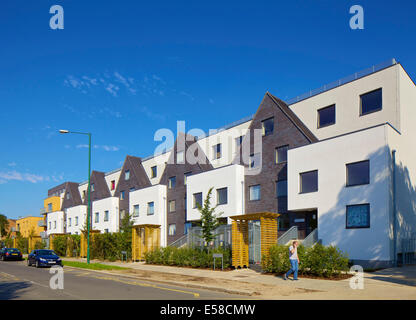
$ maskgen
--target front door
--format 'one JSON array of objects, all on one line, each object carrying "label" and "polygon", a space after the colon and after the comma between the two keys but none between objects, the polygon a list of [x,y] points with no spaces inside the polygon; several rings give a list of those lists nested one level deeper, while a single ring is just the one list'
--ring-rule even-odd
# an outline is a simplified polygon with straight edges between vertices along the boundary
[{"label": "front door", "polygon": [[260,264],[261,260],[261,230],[260,221],[250,221],[248,225],[249,237],[249,263],[252,264]]}]

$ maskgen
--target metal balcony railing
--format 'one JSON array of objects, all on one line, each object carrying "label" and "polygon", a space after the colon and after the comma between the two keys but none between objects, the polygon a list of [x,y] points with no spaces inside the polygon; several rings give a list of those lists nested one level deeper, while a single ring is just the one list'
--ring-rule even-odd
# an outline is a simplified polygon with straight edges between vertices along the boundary
[{"label": "metal balcony railing", "polygon": [[38,221],[38,227],[46,227],[47,223],[46,225],[46,221],[42,220]]},{"label": "metal balcony railing", "polygon": [[286,231],[283,235],[278,238],[278,244],[282,245],[286,245],[289,241],[293,240],[298,239],[298,227],[296,226],[292,226],[291,228]]},{"label": "metal balcony railing", "polygon": [[48,212],[47,211],[45,208],[41,208],[40,210],[40,214],[44,214]]}]

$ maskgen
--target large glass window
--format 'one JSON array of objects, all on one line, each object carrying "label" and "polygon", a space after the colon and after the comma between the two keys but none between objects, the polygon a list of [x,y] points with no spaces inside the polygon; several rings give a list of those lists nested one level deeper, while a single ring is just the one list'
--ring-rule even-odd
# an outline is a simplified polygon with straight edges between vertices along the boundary
[{"label": "large glass window", "polygon": [[276,148],[276,162],[277,164],[287,162],[287,157],[288,147],[290,146],[286,145],[284,146],[283,146]]},{"label": "large glass window", "polygon": [[360,110],[360,114],[363,115],[378,111],[382,109],[382,88],[375,90],[364,94],[360,96],[360,103],[361,107]]},{"label": "large glass window", "polygon": [[201,207],[202,205],[202,192],[197,193],[193,194],[193,208],[197,208],[197,202]]},{"label": "large glass window", "polygon": [[137,217],[139,216],[139,212],[140,206],[138,205],[134,205],[133,216],[133,217]]},{"label": "large glass window", "polygon": [[279,197],[286,197],[287,195],[287,180],[281,180],[276,182],[276,196]]},{"label": "large glass window", "polygon": [[176,185],[176,176],[172,177],[170,177],[168,183],[168,188],[171,189],[175,187]]},{"label": "large glass window", "polygon": [[213,158],[214,160],[217,159],[221,158],[221,144],[217,144],[213,146]]},{"label": "large glass window", "polygon": [[263,136],[265,136],[273,134],[274,126],[274,117],[267,119],[263,121],[262,122],[262,132]]},{"label": "large glass window", "polygon": [[305,172],[300,174],[300,193],[306,193],[318,191],[318,170],[314,170],[316,171]]},{"label": "large glass window", "polygon": [[130,172],[131,171],[127,170],[125,172],[125,180],[129,180],[130,176]]},{"label": "large glass window", "polygon": [[192,172],[188,172],[184,173],[184,185],[188,184],[187,183],[187,177],[191,175]]},{"label": "large glass window", "polygon": [[347,183],[346,181],[347,186],[354,186],[358,185],[369,184],[370,183],[369,172],[369,160],[365,160],[367,161],[362,161],[354,163],[348,164],[346,165]]},{"label": "large glass window", "polygon": [[120,194],[120,200],[124,200],[125,198],[125,191],[121,191]]},{"label": "large glass window", "polygon": [[174,200],[170,200],[169,203],[169,212],[175,212],[176,210],[176,201]]},{"label": "large glass window", "polygon": [[222,189],[217,189],[217,203],[218,205],[227,204],[228,201],[227,188],[220,188]]},{"label": "large glass window", "polygon": [[256,200],[260,200],[261,198],[261,192],[260,185],[249,186],[249,199],[252,201]]},{"label": "large glass window", "polygon": [[369,228],[370,226],[370,205],[368,204],[361,204],[357,205],[348,205],[346,208],[346,227],[347,229],[352,228]]},{"label": "large glass window", "polygon": [[318,128],[319,128],[335,124],[336,120],[335,111],[335,104],[318,110]]},{"label": "large glass window", "polygon": [[153,178],[157,177],[157,166],[153,166],[152,168],[151,166],[151,178]]},{"label": "large glass window", "polygon": [[105,211],[104,214],[104,221],[109,221],[109,211]]},{"label": "large glass window", "polygon": [[176,234],[176,224],[170,224],[169,227],[168,233],[171,237],[172,236]]},{"label": "large glass window", "polygon": [[95,218],[94,222],[97,223],[99,222],[99,212],[96,212],[95,214]]},{"label": "large glass window", "polygon": [[150,202],[148,203],[147,214],[149,215],[153,215],[154,213],[154,202]]}]

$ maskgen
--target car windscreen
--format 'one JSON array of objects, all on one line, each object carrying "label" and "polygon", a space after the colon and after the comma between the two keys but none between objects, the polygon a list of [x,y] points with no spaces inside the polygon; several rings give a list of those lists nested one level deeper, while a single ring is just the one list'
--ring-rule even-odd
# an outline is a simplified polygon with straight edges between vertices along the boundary
[{"label": "car windscreen", "polygon": [[14,248],[10,248],[12,249],[7,249],[7,252],[15,253],[19,253],[19,250]]},{"label": "car windscreen", "polygon": [[39,255],[56,255],[53,250],[38,250],[37,253]]}]

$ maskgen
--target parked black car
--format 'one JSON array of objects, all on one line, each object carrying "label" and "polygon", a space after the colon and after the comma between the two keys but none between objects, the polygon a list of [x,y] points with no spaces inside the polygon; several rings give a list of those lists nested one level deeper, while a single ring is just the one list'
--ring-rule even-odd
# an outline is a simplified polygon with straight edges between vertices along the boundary
[{"label": "parked black car", "polygon": [[18,249],[14,248],[2,248],[0,251],[0,258],[2,261],[11,260],[22,260],[22,254]]},{"label": "parked black car", "polygon": [[62,262],[58,255],[52,250],[42,249],[36,249],[38,250],[33,250],[28,256],[27,261],[27,265],[30,266],[35,265],[36,267],[49,266],[58,265],[62,266]]}]

